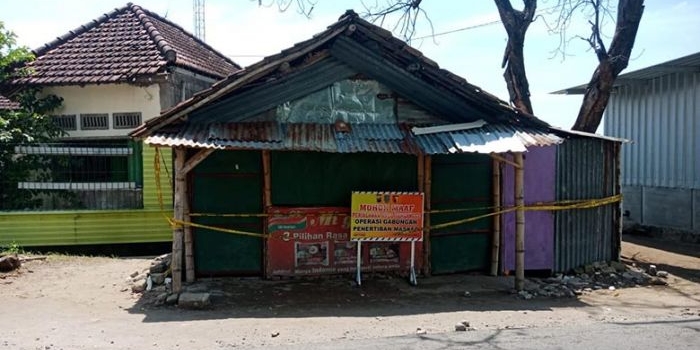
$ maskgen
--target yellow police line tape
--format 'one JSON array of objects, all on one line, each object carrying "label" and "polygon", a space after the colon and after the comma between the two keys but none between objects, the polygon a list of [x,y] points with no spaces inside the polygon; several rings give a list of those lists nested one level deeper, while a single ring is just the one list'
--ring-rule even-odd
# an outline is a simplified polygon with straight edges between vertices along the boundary
[{"label": "yellow police line tape", "polygon": [[[615,203],[621,201],[622,197],[620,194],[600,199],[586,200],[572,202],[566,201],[568,204],[555,203],[534,205],[518,207],[518,206],[509,207],[499,211],[462,219],[429,226],[430,230],[435,230],[471,222],[497,215],[503,214],[515,211],[521,208],[526,211],[550,211],[580,209],[586,209]],[[176,219],[165,216],[172,228],[183,226],[197,227],[225,233],[236,234],[255,237],[265,238],[269,238],[270,235],[225,228],[195,223]],[[220,214],[222,215],[261,216],[271,216],[275,214]]]},{"label": "yellow police line tape", "polygon": [[172,228],[175,228],[183,226],[187,226],[200,228],[227,233],[248,236],[264,238],[269,238],[270,235],[244,231],[213,226],[200,224],[195,223],[176,219],[170,217],[166,217]]},{"label": "yellow police line tape", "polygon": [[430,230],[434,230],[466,223],[475,221],[489,217],[515,211],[521,208],[526,211],[552,211],[578,209],[586,209],[615,203],[621,201],[623,195],[619,194],[599,199],[573,201],[569,200],[545,204],[538,204],[520,207],[516,206],[511,207],[495,212],[458,220],[430,226]]},{"label": "yellow police line tape", "polygon": [[[202,228],[225,233],[236,234],[255,237],[265,238],[269,238],[269,235],[194,223],[173,218],[165,214],[161,184],[160,180],[161,160],[160,149],[155,147],[154,165],[155,179],[159,204],[165,218],[172,228],[186,226]],[[622,200],[622,195],[619,194],[599,199],[573,200],[563,200],[555,202],[545,203],[537,203],[521,207],[525,211],[552,211],[578,209],[586,209],[616,203]],[[512,212],[521,208],[517,206],[512,206],[498,211],[467,218],[429,226],[429,229],[434,230],[458,225],[475,221],[493,216]],[[267,217],[277,215],[275,214],[245,213],[241,214],[237,213],[225,214],[201,213],[191,213],[190,217]],[[499,207],[493,207],[466,208],[454,209],[433,210],[426,212],[429,214],[439,214],[490,209],[495,209]],[[163,165],[168,173],[167,166],[162,159]],[[173,186],[170,182],[171,191]]]}]

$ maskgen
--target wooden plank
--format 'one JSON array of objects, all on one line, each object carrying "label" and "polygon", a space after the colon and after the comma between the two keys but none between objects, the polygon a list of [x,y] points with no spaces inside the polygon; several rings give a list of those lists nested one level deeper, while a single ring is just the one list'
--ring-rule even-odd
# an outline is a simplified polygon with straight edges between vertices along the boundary
[{"label": "wooden plank", "polygon": [[515,246],[516,250],[515,269],[515,289],[519,291],[523,290],[525,281],[524,276],[525,234],[525,218],[523,206],[524,206],[524,165],[523,154],[519,152],[514,154],[514,160],[518,165],[515,169],[515,194],[516,216],[516,223]]},{"label": "wooden plank", "polygon": [[[195,281],[195,266],[192,230],[192,226],[184,226],[184,233],[185,257],[186,282],[191,283]],[[183,192],[183,213],[184,221],[191,222],[191,218],[190,214],[191,210],[190,201],[191,200],[190,196],[188,183],[192,176],[185,175],[185,182]]]},{"label": "wooden plank", "polygon": [[[498,214],[493,216],[492,223],[493,227],[492,240],[492,250],[490,274],[494,276],[498,275],[498,270],[500,254],[501,216],[502,215]],[[500,189],[501,185],[500,162],[496,160],[492,160],[493,168],[492,190],[494,211],[496,212],[501,210],[501,196]]]},{"label": "wooden plank", "polygon": [[432,171],[432,159],[428,154],[423,156],[424,174],[424,185],[423,183],[425,205],[424,224],[423,251],[423,274],[428,277],[432,274],[431,261],[431,244],[430,223],[431,197]]},{"label": "wooden plank", "polygon": [[495,160],[508,164],[516,168],[519,166],[518,164],[503,157],[499,155],[495,154],[494,155],[493,153],[488,155]]},{"label": "wooden plank", "polygon": [[[174,218],[177,220],[184,220],[184,209],[183,204],[185,192],[186,180],[184,172],[182,171],[185,163],[185,148],[174,148],[175,158],[173,171],[175,176],[174,189]],[[173,293],[179,293],[182,289],[182,265],[183,241],[184,231],[182,225],[176,225],[173,229],[172,256],[172,271]]]},{"label": "wooden plank", "polygon": [[189,159],[187,159],[183,166],[182,170],[185,175],[188,173],[202,161],[215,151],[214,149],[202,149],[197,153]]},{"label": "wooden plank", "polygon": [[[272,205],[271,194],[270,151],[268,150],[262,150],[263,184],[263,205],[265,213],[269,213]],[[268,256],[268,241],[266,238],[263,242],[263,259],[264,273],[267,273],[269,261]],[[262,232],[264,235],[268,234],[268,219],[267,217],[263,219]]]}]

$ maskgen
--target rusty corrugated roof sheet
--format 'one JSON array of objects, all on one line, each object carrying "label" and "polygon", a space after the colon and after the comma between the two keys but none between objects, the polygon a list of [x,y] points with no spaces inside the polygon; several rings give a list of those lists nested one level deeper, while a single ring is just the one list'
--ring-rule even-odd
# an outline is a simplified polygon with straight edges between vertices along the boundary
[{"label": "rusty corrugated roof sheet", "polygon": [[[295,66],[289,67],[290,63],[301,62],[305,64],[309,59],[299,61],[299,57],[322,57],[326,55],[342,55],[342,53],[333,53],[333,48],[338,49],[339,45],[345,43],[346,49],[351,50],[353,46],[347,43],[362,43],[370,42],[377,45],[376,51],[381,53],[387,68],[395,66],[406,71],[407,79],[422,81],[435,87],[456,101],[464,102],[490,122],[500,122],[517,125],[544,128],[549,127],[546,123],[531,115],[519,112],[504,101],[474,85],[468,83],[465,79],[439,67],[437,63],[424,56],[421,52],[392,36],[390,32],[362,19],[352,11],[347,11],[337,22],[332,24],[324,31],[277,54],[268,57],[231,75],[160,115],[147,121],[130,134],[135,137],[143,138],[158,132],[169,124],[177,124],[182,116],[190,114],[215,102],[230,98],[253,84],[274,82],[298,70]],[[420,74],[413,72],[417,68]]]},{"label": "rusty corrugated roof sheet", "polygon": [[463,130],[438,132],[413,136],[416,142],[423,151],[427,154],[480,153],[525,152],[530,146],[547,146],[562,143],[564,139],[552,133],[548,133],[534,129],[517,127],[510,125],[486,125],[482,127]]},{"label": "rusty corrugated roof sheet", "polygon": [[217,123],[207,124],[191,124],[174,134],[158,133],[148,137],[145,142],[151,145],[171,147],[191,147],[200,148],[315,151],[337,153],[357,153],[361,152],[419,154],[484,153],[525,152],[527,147],[555,145],[562,142],[563,138],[553,134],[531,129],[500,125],[487,125],[480,128],[415,135],[405,125],[389,124],[349,124],[349,131],[336,131],[334,124],[282,124],[273,122],[226,124]]},{"label": "rusty corrugated roof sheet", "polygon": [[145,143],[152,145],[174,147],[182,146],[186,147],[222,149],[226,148],[237,149],[316,151],[338,153],[355,153],[362,152],[385,153],[418,153],[419,149],[412,142],[407,129],[395,124],[350,124],[348,132],[336,130],[334,124],[288,124],[272,122],[257,122],[253,123],[238,123],[224,124],[220,123],[204,124],[190,124],[182,128],[176,133],[157,133],[145,139]]}]

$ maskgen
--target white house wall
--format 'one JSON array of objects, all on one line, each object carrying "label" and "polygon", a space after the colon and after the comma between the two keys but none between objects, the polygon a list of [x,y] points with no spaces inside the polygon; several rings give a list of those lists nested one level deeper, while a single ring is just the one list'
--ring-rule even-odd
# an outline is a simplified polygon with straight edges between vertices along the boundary
[{"label": "white house wall", "polygon": [[606,134],[632,140],[631,144],[622,146],[621,182],[624,199],[623,205],[629,221],[648,225],[700,231],[700,73],[687,72],[670,74],[620,87],[613,96],[605,113],[604,124]]},{"label": "white house wall", "polygon": [[[63,105],[52,114],[61,115],[78,115],[77,124],[78,131],[68,131],[69,137],[74,138],[126,137],[132,129],[114,129],[112,113],[137,112],[141,113],[142,122],[158,116],[161,110],[159,85],[155,84],[147,86],[137,86],[125,84],[106,84],[102,85],[70,86],[58,86],[44,88],[43,92],[47,94],[54,94],[63,98]],[[109,113],[109,129],[101,130],[80,130],[80,114],[86,113]]]}]

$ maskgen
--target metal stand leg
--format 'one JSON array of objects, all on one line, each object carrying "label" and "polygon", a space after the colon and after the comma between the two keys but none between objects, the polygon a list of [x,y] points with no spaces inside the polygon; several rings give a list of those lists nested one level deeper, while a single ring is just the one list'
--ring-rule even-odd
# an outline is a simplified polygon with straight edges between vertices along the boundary
[{"label": "metal stand leg", "polygon": [[409,282],[414,286],[418,285],[417,284],[417,280],[415,270],[415,241],[411,241],[411,258],[410,265],[409,278]]},{"label": "metal stand leg", "polygon": [[361,284],[361,241],[357,241],[357,264],[356,281],[358,286],[362,285]]}]

